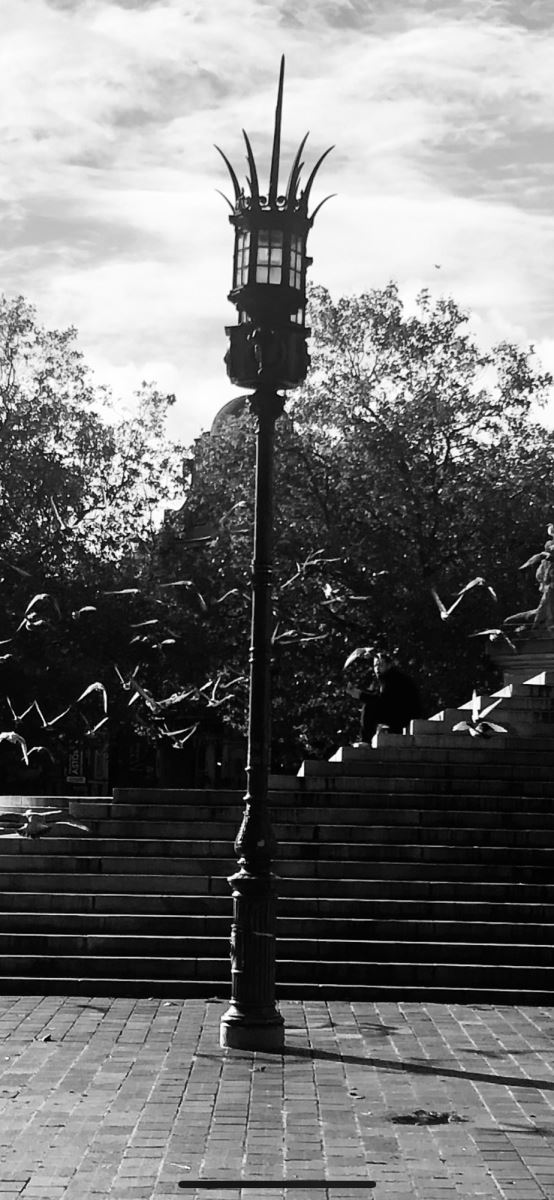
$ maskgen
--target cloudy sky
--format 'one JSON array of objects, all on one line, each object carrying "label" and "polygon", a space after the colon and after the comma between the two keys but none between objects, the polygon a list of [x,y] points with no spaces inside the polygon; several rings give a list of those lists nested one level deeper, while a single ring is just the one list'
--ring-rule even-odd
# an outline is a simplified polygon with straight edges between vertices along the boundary
[{"label": "cloudy sky", "polygon": [[188,440],[208,426],[217,409],[234,395],[224,370],[225,326],[235,311],[228,303],[233,234],[217,187],[227,190],[228,175],[212,144],[219,143],[244,178],[242,126],[249,132],[259,164],[267,171],[280,55],[286,53],[282,171],[308,128],[307,168],[331,142],[337,147],[321,169],[313,204],[329,192],[339,193],[319,214],[310,237],[311,278],[337,295],[381,286],[394,277],[408,299],[422,287],[452,295],[473,313],[474,326],[483,345],[505,337],[535,345],[545,365],[554,371],[554,7],[551,0],[0,0],[1,288],[9,294],[22,293],[36,305],[41,322],[49,326],[77,325],[82,348],[100,383],[108,383],[126,403],[143,378],[177,394],[173,431]]}]

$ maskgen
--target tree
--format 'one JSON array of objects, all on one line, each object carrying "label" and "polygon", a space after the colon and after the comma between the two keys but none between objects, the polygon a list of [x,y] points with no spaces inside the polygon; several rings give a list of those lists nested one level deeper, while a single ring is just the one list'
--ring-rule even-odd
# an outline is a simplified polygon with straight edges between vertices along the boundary
[{"label": "tree", "polygon": [[[551,466],[554,436],[529,418],[530,406],[545,398],[551,379],[535,362],[533,353],[504,342],[489,352],[478,349],[466,316],[450,298],[434,302],[422,291],[413,312],[407,312],[395,284],[334,303],[325,288],[311,291],[312,369],[307,384],[289,400],[288,413],[277,425],[274,720],[276,761],[291,762],[306,753],[327,753],[340,738],[353,736],[356,718],[344,696],[343,661],[356,644],[399,646],[406,665],[421,679],[427,711],[468,699],[473,686],[495,679],[480,641],[469,636],[525,604],[526,581],[517,572],[550,515],[554,500]],[[186,505],[171,530],[188,572],[200,578],[211,603],[233,588],[233,595],[212,614],[206,652],[214,669],[244,670],[248,615],[241,599],[248,585],[253,471],[253,423],[246,412],[195,443]],[[478,576],[497,591],[498,603],[485,586],[470,589],[448,619],[442,620],[433,592],[450,604],[462,587]]]},{"label": "tree", "polygon": [[[77,345],[76,330],[45,330],[37,321],[34,309],[22,298],[0,298],[0,571],[3,596],[0,657],[3,729],[27,733],[33,723],[49,751],[59,756],[71,735],[94,727],[102,717],[97,690],[77,711],[74,700],[93,681],[114,692],[114,708],[127,709],[129,696],[119,694],[114,663],[126,674],[141,663],[142,645],[131,641],[142,635],[131,627],[152,616],[152,561],[162,512],[182,491],[182,450],[169,442],[164,431],[167,412],[174,399],[144,383],[136,398],[134,413],[121,418],[107,389],[97,387]],[[48,719],[69,704],[69,714],[62,724],[44,729],[33,707],[25,720],[18,715],[36,699]],[[17,742],[11,753],[20,754]]]},{"label": "tree", "polygon": [[150,543],[155,527],[154,512],[177,495],[181,461],[180,447],[170,447],[164,434],[165,416],[175,397],[161,395],[153,386],[144,384],[137,398],[134,415],[120,419],[107,389],[96,387],[77,345],[76,329],[46,330],[37,324],[35,311],[21,296],[15,300],[0,297],[0,540],[3,560],[25,561],[25,569],[40,572],[64,572],[69,577],[88,560],[123,567],[130,548]]},{"label": "tree", "polygon": [[[451,299],[434,302],[423,292],[413,311],[406,311],[395,285],[334,303],[325,288],[311,294],[312,370],[307,384],[291,397],[276,430],[275,623],[273,634],[274,766],[294,769],[304,755],[327,754],[341,741],[354,739],[357,714],[345,691],[344,661],[355,646],[400,647],[405,666],[421,681],[426,711],[467,700],[474,685],[486,687],[494,679],[484,640],[469,636],[534,603],[531,583],[518,569],[541,538],[554,506],[551,466],[554,436],[530,419],[530,405],[544,398],[551,381],[528,352],[506,343],[484,353],[469,332],[467,317]],[[246,721],[255,429],[247,408],[197,440],[186,454],[165,437],[165,418],[173,399],[144,384],[132,416],[121,417],[108,393],[96,386],[78,348],[75,330],[45,331],[24,299],[0,301],[0,578],[3,594],[0,657],[1,729],[45,745],[58,762],[72,736],[100,737],[133,728],[147,741],[178,747],[223,723],[243,735]],[[14,740],[2,743],[2,755],[21,761],[22,747]],[[488,586],[473,586],[443,620],[464,585],[481,577]],[[182,508],[160,515],[181,496]]]}]

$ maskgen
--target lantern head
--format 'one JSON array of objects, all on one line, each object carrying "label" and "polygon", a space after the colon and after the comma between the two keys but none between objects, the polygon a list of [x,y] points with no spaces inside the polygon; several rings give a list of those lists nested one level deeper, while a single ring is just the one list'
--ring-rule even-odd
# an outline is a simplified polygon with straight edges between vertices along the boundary
[{"label": "lantern head", "polygon": [[306,271],[311,262],[306,253],[307,236],[322,202],[312,214],[308,214],[309,199],[316,173],[332,146],[320,158],[313,169],[303,190],[299,191],[302,154],[308,135],[302,141],[295,157],[285,192],[279,194],[279,172],[284,70],[284,56],[281,61],[268,194],[260,194],[258,174],[249,138],[244,132],[249,172],[247,193],[241,188],[236,174],[225,154],[217,147],[228,168],[234,189],[234,204],[225,197],[231,209],[230,221],[235,230],[233,282],[228,298],[239,310],[239,324],[225,328],[231,342],[226,357],[227,371],[233,383],[239,386],[258,388],[261,384],[284,389],[296,388],[305,378],[309,363],[306,341],[310,332],[305,325]]}]

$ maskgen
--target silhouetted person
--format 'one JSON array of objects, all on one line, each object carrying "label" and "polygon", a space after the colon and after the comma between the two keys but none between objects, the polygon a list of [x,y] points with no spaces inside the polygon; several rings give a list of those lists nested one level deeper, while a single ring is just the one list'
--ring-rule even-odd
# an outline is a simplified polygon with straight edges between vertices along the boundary
[{"label": "silhouetted person", "polygon": [[360,742],[370,744],[379,725],[385,725],[392,733],[401,733],[411,720],[421,715],[421,705],[418,687],[410,677],[396,665],[392,655],[385,653],[381,653],[374,656],[374,673],[377,686],[372,690],[365,690],[348,684],[347,690],[351,697],[362,700],[360,738]]}]

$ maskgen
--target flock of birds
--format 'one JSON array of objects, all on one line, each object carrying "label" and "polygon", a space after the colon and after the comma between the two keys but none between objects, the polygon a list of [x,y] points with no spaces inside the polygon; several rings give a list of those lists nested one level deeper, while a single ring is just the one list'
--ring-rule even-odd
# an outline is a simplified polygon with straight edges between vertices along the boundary
[{"label": "flock of birds", "polygon": [[[449,620],[464,598],[475,588],[484,588],[496,603],[498,598],[494,590],[483,577],[478,576],[467,583],[460,591],[451,605],[447,607],[440,598],[435,588],[430,589],[438,609],[441,621]],[[491,641],[503,639],[515,650],[513,642],[509,639],[501,628],[489,628],[478,631],[468,636],[475,637],[486,637]],[[348,656],[343,665],[343,670],[349,668],[357,659],[372,657],[375,647],[367,646],[355,648]]]},{"label": "flock of birds", "polygon": [[[180,728],[171,728],[170,712],[177,705],[188,702],[203,709],[215,709],[230,702],[235,687],[246,681],[245,675],[228,679],[224,670],[201,686],[179,691],[158,699],[138,678],[140,662],[127,677],[117,663],[113,663],[114,674],[121,688],[129,693],[128,708],[142,701],[149,719],[134,716],[138,725],[155,730],[160,738],[168,739],[174,748],[181,749],[198,730],[199,720]],[[29,745],[20,727],[33,719],[43,730],[52,731],[73,712],[78,712],[85,737],[93,738],[109,721],[109,699],[106,684],[100,680],[95,680],[86,686],[72,702],[53,715],[45,715],[45,704],[34,697],[25,707],[16,706],[8,694],[4,698],[13,726],[0,732],[0,742],[18,747],[25,766],[30,766],[32,756],[46,755],[54,762],[54,757],[49,747],[43,744]],[[37,592],[27,604],[13,636],[0,641],[0,648],[13,646],[0,654],[0,664],[14,657],[16,635],[51,626],[62,619],[61,607],[55,596],[47,592]],[[130,646],[138,644],[137,650],[146,643],[151,650],[175,644],[176,636],[155,638],[162,619],[155,617],[130,623]],[[208,605],[192,580],[183,579],[160,585],[169,588],[181,588],[190,593],[202,613],[208,612]],[[140,597],[143,591],[138,586],[102,591],[106,597]],[[98,612],[98,604],[86,604],[71,611],[71,618],[76,621]],[[230,589],[213,603],[217,606],[232,595],[239,594],[237,589]]]},{"label": "flock of birds", "polygon": [[[127,707],[142,703],[159,737],[167,739],[175,749],[181,749],[198,730],[199,720],[179,728],[170,728],[170,709],[187,702],[215,709],[231,702],[234,688],[246,682],[246,676],[240,675],[228,680],[224,671],[203,685],[176,692],[159,699],[137,678],[139,665],[127,677],[114,662],[114,671],[122,689],[130,694]],[[96,680],[89,684],[74,701],[55,715],[47,718],[41,705],[35,698],[19,713],[9,697],[5,697],[14,727],[0,732],[0,741],[17,746],[26,766],[30,766],[31,756],[44,753],[54,761],[50,748],[41,744],[30,746],[18,727],[33,714],[45,730],[54,729],[73,709],[79,709],[86,737],[95,736],[108,722],[108,693],[104,682]],[[61,619],[61,609],[56,597],[46,592],[39,592],[27,603],[15,634],[47,626],[53,618]],[[496,593],[483,577],[477,575],[463,587],[449,606],[445,605],[433,586],[431,592],[442,621],[448,621],[467,595],[476,588],[485,589],[496,603]],[[144,643],[159,649],[176,642],[173,636],[153,641],[154,630],[162,623],[158,617],[130,623],[133,635],[129,644]],[[369,601],[369,595],[354,595],[332,583],[326,582],[322,586],[324,599],[320,602],[336,614],[347,603]],[[291,628],[282,629],[278,621],[272,633],[272,644],[290,645],[322,640],[330,635]],[[307,574],[309,570],[338,562],[338,558],[324,558],[322,549],[310,553],[303,562],[298,562],[292,576],[281,585],[281,593]],[[182,589],[188,593],[204,615],[210,608],[192,579],[180,579],[161,584],[159,588]],[[502,628],[487,628],[474,632],[470,637],[486,637],[491,641],[502,639],[515,651],[514,644]],[[374,648],[363,645],[351,651],[342,668],[347,669],[358,659],[371,656]],[[103,591],[102,595],[109,597],[139,597],[142,593],[138,586]],[[98,611],[97,605],[86,604],[70,613],[75,622]],[[99,698],[100,710],[92,719],[81,707],[92,696]],[[232,587],[212,603],[216,607],[235,594],[248,601],[247,592]],[[8,650],[0,655],[0,663],[11,659],[13,651]],[[470,732],[477,733],[477,721],[473,719],[467,724]],[[0,641],[0,647],[7,647],[15,640],[11,637]],[[148,722],[137,716],[137,724],[149,727]],[[536,561],[532,559],[524,567]]]},{"label": "flock of birds", "polygon": [[[136,665],[128,676],[114,662],[113,670],[121,688],[129,693],[128,708],[141,703],[146,714],[134,713],[137,725],[153,730],[176,749],[181,749],[198,731],[199,719],[178,728],[170,719],[172,709],[181,704],[214,710],[230,702],[237,687],[246,683],[246,675],[239,675],[229,679],[224,670],[201,686],[186,689],[158,699],[137,677],[141,665]],[[73,712],[78,711],[85,737],[93,738],[109,721],[108,691],[104,682],[95,679],[75,699],[53,715],[46,715],[44,703],[35,698],[19,709],[6,694],[5,702],[11,718],[11,727],[0,732],[0,742],[18,747],[25,766],[29,767],[33,756],[46,755],[54,762],[54,757],[49,747],[41,742],[30,746],[21,728],[33,718],[43,731],[55,730]],[[36,630],[45,629],[63,618],[57,597],[45,591],[35,594],[26,604],[14,634],[0,641],[0,664],[14,658],[16,637]],[[139,650],[147,644],[149,649],[162,649],[175,643],[177,639],[172,630],[163,628],[163,619],[155,616],[129,623],[131,635],[129,644]],[[247,590],[233,587],[209,604],[192,579],[178,579],[158,585],[161,589],[179,590],[185,592],[202,616],[235,596],[248,605],[250,599]],[[329,633],[285,627],[277,620],[271,639],[274,646],[292,646],[325,639]],[[311,568],[321,569],[340,560],[326,557],[317,549],[296,565],[294,572],[280,587],[282,593],[309,574]],[[322,585],[323,596],[321,603],[337,613],[348,602],[368,600],[368,596],[352,596],[344,589],[325,581]],[[131,586],[102,591],[102,597],[137,599],[144,593],[140,587]],[[71,611],[72,621],[86,620],[98,612],[98,603],[87,603]],[[99,703],[91,708],[91,698]],[[164,605],[162,600],[154,600],[155,604]]]},{"label": "flock of birds", "polygon": [[[474,689],[472,697],[471,712],[466,720],[456,723],[453,727],[454,732],[468,732],[471,737],[489,738],[494,734],[507,732],[506,727],[490,719],[491,714],[499,702],[497,701],[482,710],[480,706],[480,698]],[[441,620],[445,621],[449,619],[467,594],[476,588],[484,588],[496,603],[498,599],[496,593],[483,577],[479,576],[473,579],[461,589],[452,604],[448,608],[441,600],[435,588],[431,589]],[[491,642],[502,638],[515,653],[517,647],[501,628],[488,628],[469,635],[471,637],[487,637]],[[343,665],[344,671],[359,659],[371,658],[374,654],[374,647],[364,646],[355,649],[349,654]],[[535,564],[537,555],[523,564],[522,569]],[[520,618],[532,615],[528,613],[521,613],[514,616]]]}]

